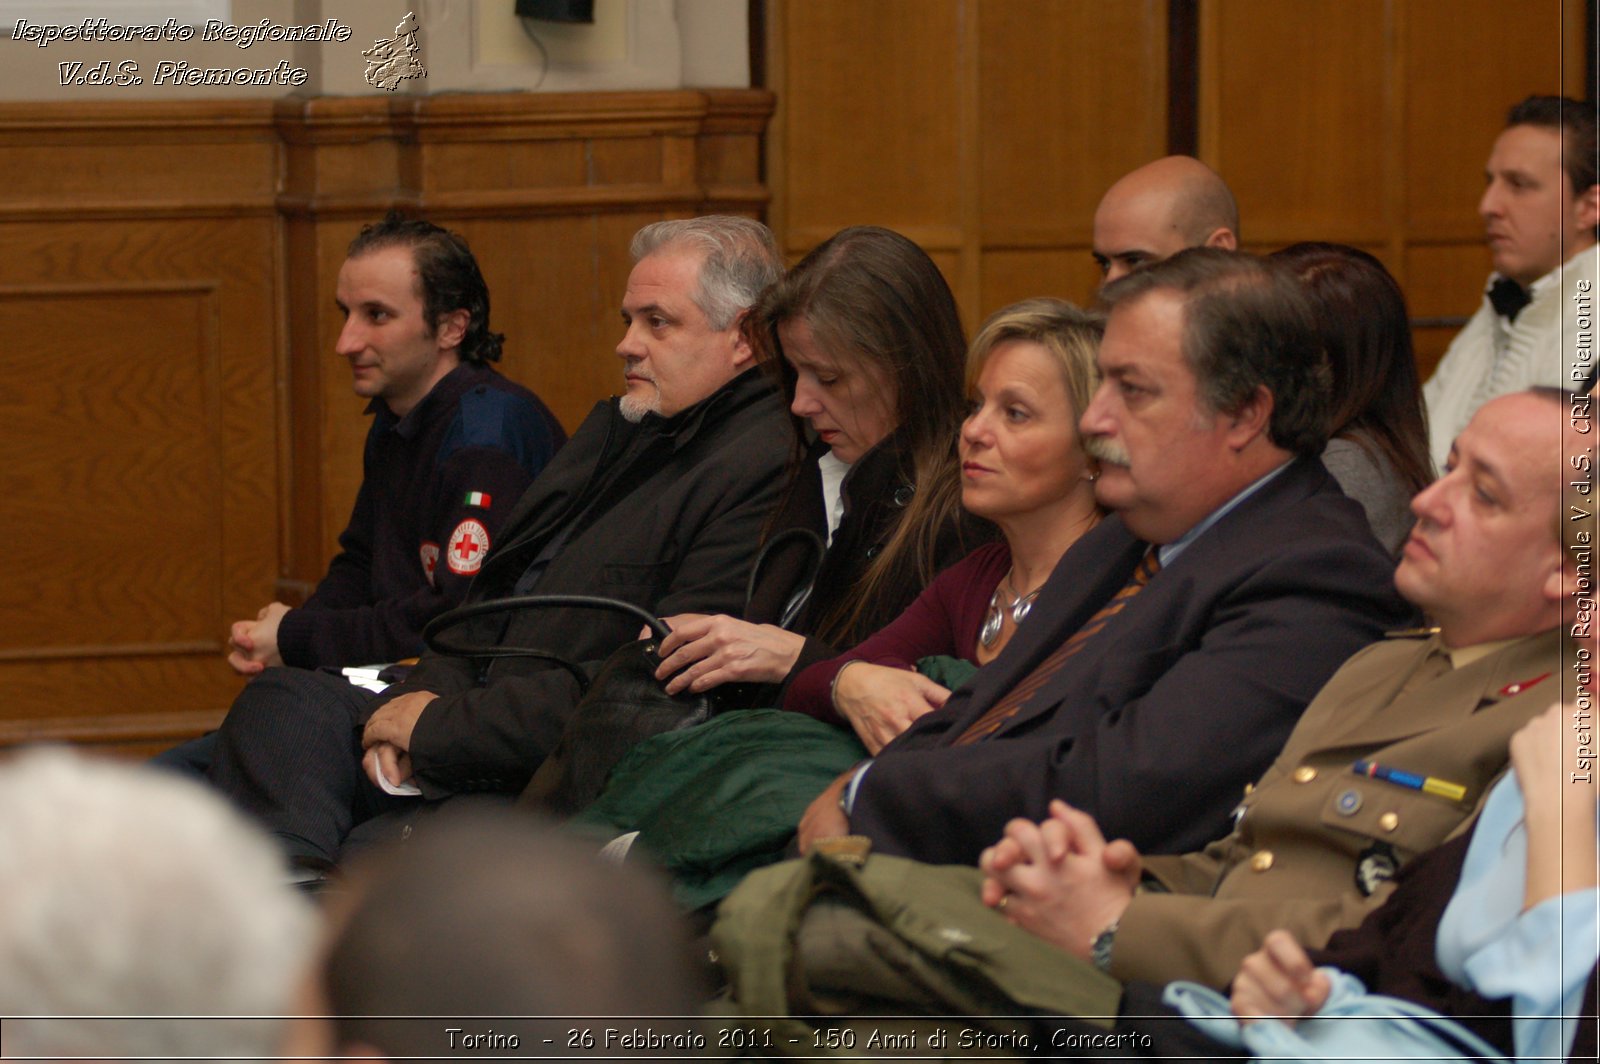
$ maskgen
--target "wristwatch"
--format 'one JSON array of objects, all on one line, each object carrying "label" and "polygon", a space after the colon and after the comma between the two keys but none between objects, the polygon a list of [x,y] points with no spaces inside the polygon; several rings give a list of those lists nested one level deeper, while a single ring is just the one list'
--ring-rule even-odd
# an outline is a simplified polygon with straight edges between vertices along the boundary
[{"label": "wristwatch", "polygon": [[1121,918],[1114,920],[1094,937],[1091,943],[1090,959],[1098,970],[1109,973],[1111,959],[1115,936]]}]

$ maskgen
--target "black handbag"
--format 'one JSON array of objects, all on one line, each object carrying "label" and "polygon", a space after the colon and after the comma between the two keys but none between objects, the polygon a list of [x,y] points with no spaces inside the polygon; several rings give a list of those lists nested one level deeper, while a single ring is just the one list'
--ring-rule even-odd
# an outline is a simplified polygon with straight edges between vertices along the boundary
[{"label": "black handbag", "polygon": [[[660,619],[635,604],[618,599],[589,595],[538,594],[510,597],[466,605],[438,616],[424,630],[423,637],[434,652],[473,658],[531,657],[548,661],[573,675],[581,696],[555,748],[535,772],[520,801],[560,816],[571,816],[594,801],[617,762],[634,745],[647,737],[708,721],[714,712],[713,698],[705,694],[668,695],[653,673],[659,666],[658,645],[670,630]],[[651,637],[619,645],[591,675],[581,666],[549,650],[501,645],[471,645],[443,635],[467,619],[516,610],[545,607],[573,607],[612,610],[633,615],[651,630]]]},{"label": "black handbag", "polygon": [[[473,658],[534,657],[564,669],[576,680],[581,696],[553,751],[536,770],[518,802],[565,818],[581,811],[598,798],[612,770],[629,749],[646,738],[708,721],[722,705],[738,707],[748,703],[750,689],[766,685],[729,685],[707,693],[669,695],[654,674],[661,662],[657,649],[670,630],[662,620],[636,604],[614,598],[569,594],[531,594],[471,603],[442,614],[427,625],[422,636],[434,652]],[[475,645],[447,638],[444,633],[465,620],[514,610],[544,607],[575,607],[618,611],[634,616],[650,629],[651,637],[618,646],[590,675],[579,665],[549,650],[502,645]],[[819,536],[807,529],[791,529],[771,538],[753,564],[746,592],[747,604],[764,566],[779,547],[799,541],[807,556],[798,582],[802,593],[808,593],[825,549]],[[785,611],[791,618],[798,604]]]}]

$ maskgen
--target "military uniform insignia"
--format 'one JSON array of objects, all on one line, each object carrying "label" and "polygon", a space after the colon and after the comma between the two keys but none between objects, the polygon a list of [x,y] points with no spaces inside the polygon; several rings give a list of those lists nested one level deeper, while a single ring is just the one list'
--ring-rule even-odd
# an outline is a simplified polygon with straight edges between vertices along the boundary
[{"label": "military uniform insignia", "polygon": [[449,569],[459,575],[467,575],[477,572],[490,545],[489,535],[485,527],[478,520],[468,519],[462,521],[450,535],[445,553]]},{"label": "military uniform insignia", "polygon": [[1512,697],[1540,683],[1551,675],[1547,672],[1536,677],[1511,683],[1502,688],[1497,694],[1501,697]]},{"label": "military uniform insignia", "polygon": [[1436,626],[1420,626],[1408,628],[1388,630],[1383,633],[1385,639],[1400,639],[1423,638],[1437,634],[1441,630]]},{"label": "military uniform insignia", "polygon": [[426,577],[430,586],[434,584],[434,574],[440,554],[440,549],[437,543],[430,541],[424,541],[421,545],[419,551],[420,561]]},{"label": "military uniform insignia", "polygon": [[1369,897],[1384,883],[1393,879],[1398,869],[1398,863],[1391,845],[1381,842],[1375,842],[1358,856],[1354,877],[1356,887],[1364,897]]},{"label": "military uniform insignia", "polygon": [[466,492],[462,505],[487,509],[491,508],[491,501],[492,497],[487,493],[474,491]]}]

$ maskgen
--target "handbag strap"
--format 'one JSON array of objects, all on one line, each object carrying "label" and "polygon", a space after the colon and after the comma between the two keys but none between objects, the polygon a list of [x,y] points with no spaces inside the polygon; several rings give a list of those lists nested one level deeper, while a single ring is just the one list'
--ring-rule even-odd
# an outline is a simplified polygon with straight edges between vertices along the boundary
[{"label": "handbag strap", "polygon": [[748,617],[763,568],[777,548],[797,540],[808,548],[808,564],[789,595],[778,626],[787,630],[798,615],[811,591],[827,549],[822,538],[814,531],[801,527],[792,527],[772,536],[761,548],[755,560],[746,586],[744,615]]},{"label": "handbag strap", "polygon": [[[632,615],[649,629],[656,644],[670,632],[668,626],[653,614],[633,603],[611,597],[573,594],[532,594],[494,599],[465,604],[437,616],[424,627],[422,635],[427,646],[436,653],[475,658],[535,658],[547,661],[567,671],[577,681],[580,693],[587,691],[590,679],[583,669],[565,657],[545,649],[499,645],[482,645],[450,639],[444,635],[446,631],[470,619],[518,610],[548,607],[571,607],[613,611]],[[653,654],[655,646],[648,648]]]}]

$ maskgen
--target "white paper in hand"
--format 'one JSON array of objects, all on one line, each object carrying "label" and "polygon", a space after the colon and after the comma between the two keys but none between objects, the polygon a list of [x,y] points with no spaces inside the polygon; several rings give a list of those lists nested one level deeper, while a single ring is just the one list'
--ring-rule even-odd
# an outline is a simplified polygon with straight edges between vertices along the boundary
[{"label": "white paper in hand", "polygon": [[420,796],[421,792],[419,787],[408,781],[402,783],[398,785],[391,783],[378,767],[378,751],[376,747],[367,751],[365,762],[368,778],[376,776],[380,783],[381,789],[387,794],[399,796]]}]

